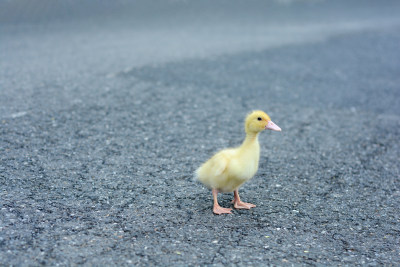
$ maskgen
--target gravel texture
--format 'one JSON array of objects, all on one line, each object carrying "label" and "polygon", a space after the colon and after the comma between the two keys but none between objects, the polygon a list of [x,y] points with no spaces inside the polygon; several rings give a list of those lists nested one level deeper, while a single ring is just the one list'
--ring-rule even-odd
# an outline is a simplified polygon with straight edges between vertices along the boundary
[{"label": "gravel texture", "polygon": [[[214,29],[219,13],[204,25],[188,22],[187,28],[175,25],[169,30],[156,23],[149,28],[122,28],[126,20],[116,18],[108,23],[94,16],[93,21],[63,22],[33,25],[34,17],[23,25],[8,18],[7,25],[0,28],[2,36],[0,72],[0,264],[21,266],[28,265],[225,265],[254,266],[261,264],[284,265],[400,265],[400,51],[400,22],[394,15],[400,8],[394,1],[377,12],[373,22],[365,20],[377,7],[358,9],[354,0],[343,14],[340,7],[324,13],[330,5],[322,1],[309,5],[307,1],[283,2],[276,9],[289,17],[301,6],[298,17],[278,20],[292,25],[303,22],[304,28],[278,26],[277,40],[259,38],[259,33],[271,33],[271,28],[259,29],[252,26],[268,22],[249,19],[242,29],[248,29],[248,35],[241,35],[227,14]],[[235,210],[233,215],[213,216],[211,192],[193,180],[193,171],[218,149],[239,145],[244,137],[243,119],[252,109],[263,109],[282,129],[282,133],[265,132],[260,135],[261,154],[259,171],[255,177],[240,189],[242,199],[257,205],[253,210]],[[229,207],[233,194],[220,194],[220,206]],[[354,17],[329,24],[335,14],[346,17],[346,11]],[[308,18],[307,8],[322,11],[318,16]],[[200,12],[198,20],[211,8],[206,5]]]}]

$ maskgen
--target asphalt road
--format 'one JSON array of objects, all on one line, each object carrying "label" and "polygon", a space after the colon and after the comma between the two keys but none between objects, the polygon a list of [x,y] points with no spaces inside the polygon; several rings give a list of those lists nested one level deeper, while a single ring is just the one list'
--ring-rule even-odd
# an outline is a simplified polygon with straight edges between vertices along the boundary
[{"label": "asphalt road", "polygon": [[[66,1],[66,6],[58,6],[50,1],[35,1],[30,5],[19,5],[17,1],[3,1],[0,8],[0,264],[17,266],[38,265],[253,265],[400,265],[400,17],[400,4],[395,1],[304,1],[246,2],[237,0],[212,2],[166,1],[162,3],[141,1],[92,4],[85,0],[79,5]],[[255,209],[236,211],[232,215],[218,216],[212,214],[212,192],[192,180],[193,171],[214,152],[225,147],[239,145],[244,137],[243,122],[245,115],[253,109],[263,109],[282,129],[282,133],[266,132],[260,136],[261,152],[260,167],[257,175],[240,190],[242,199],[257,205]],[[220,196],[220,205],[229,207],[232,194],[224,194]]]}]

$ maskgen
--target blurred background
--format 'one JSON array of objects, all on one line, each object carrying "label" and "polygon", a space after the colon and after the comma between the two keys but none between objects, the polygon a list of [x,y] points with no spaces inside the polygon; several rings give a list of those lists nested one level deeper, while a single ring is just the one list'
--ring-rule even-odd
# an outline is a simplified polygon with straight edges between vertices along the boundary
[{"label": "blurred background", "polygon": [[[260,51],[265,49],[296,44],[321,42],[335,36],[366,31],[376,29],[380,30],[389,29],[399,24],[399,16],[400,4],[396,1],[387,0],[379,1],[370,0],[362,1],[287,0],[251,1],[236,0],[204,1],[186,1],[182,0],[148,1],[140,0],[92,1],[0,0],[1,61],[0,84],[4,89],[8,88],[6,81],[17,80],[37,84],[52,77],[79,77],[93,74],[111,77],[138,67],[195,58],[207,58],[247,51]],[[2,102],[3,114],[6,103]]]},{"label": "blurred background", "polygon": [[59,69],[64,65],[63,71],[70,72],[73,64],[75,70],[86,71],[91,68],[101,72],[116,71],[148,64],[152,64],[189,58],[211,57],[216,55],[263,49],[297,43],[321,41],[335,35],[389,26],[399,22],[398,13],[400,4],[396,1],[385,0],[381,1],[368,0],[364,1],[287,0],[249,1],[238,0],[202,1],[171,0],[159,1],[146,1],[142,0],[90,1],[2,0],[0,4],[0,28],[2,35],[1,49],[8,57],[0,63],[9,72],[21,67],[18,63],[34,66],[39,69]]}]

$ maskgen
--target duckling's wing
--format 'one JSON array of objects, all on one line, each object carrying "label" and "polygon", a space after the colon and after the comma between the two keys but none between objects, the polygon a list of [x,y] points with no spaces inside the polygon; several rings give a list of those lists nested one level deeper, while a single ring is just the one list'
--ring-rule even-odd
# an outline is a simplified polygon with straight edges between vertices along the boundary
[{"label": "duckling's wing", "polygon": [[229,159],[224,155],[220,152],[215,155],[206,162],[196,170],[196,178],[204,182],[205,180],[212,179],[221,175],[226,169],[228,165],[229,161]]},{"label": "duckling's wing", "polygon": [[213,174],[214,177],[221,175],[226,169],[228,165],[229,161],[229,160],[224,153],[219,153],[212,157],[211,160],[211,167]]}]

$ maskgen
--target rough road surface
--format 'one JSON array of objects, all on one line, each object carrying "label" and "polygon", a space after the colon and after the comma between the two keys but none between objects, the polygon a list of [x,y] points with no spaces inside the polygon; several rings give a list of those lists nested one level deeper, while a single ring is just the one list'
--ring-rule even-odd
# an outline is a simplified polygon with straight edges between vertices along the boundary
[{"label": "rough road surface", "polygon": [[[3,1],[0,6],[0,265],[12,265],[223,265],[256,266],[260,264],[287,265],[400,265],[400,32],[399,3],[395,1],[257,1],[236,1],[165,1],[161,3],[141,1],[93,4],[89,1],[64,2],[64,7],[47,1]],[[213,216],[211,192],[192,180],[193,171],[214,152],[225,147],[239,145],[243,138],[243,118],[252,109],[264,109],[284,131],[262,133],[260,168],[256,176],[240,190],[242,199],[257,205],[255,209],[238,211],[226,216]],[[220,205],[229,207],[232,194],[224,194],[220,196]]]}]

